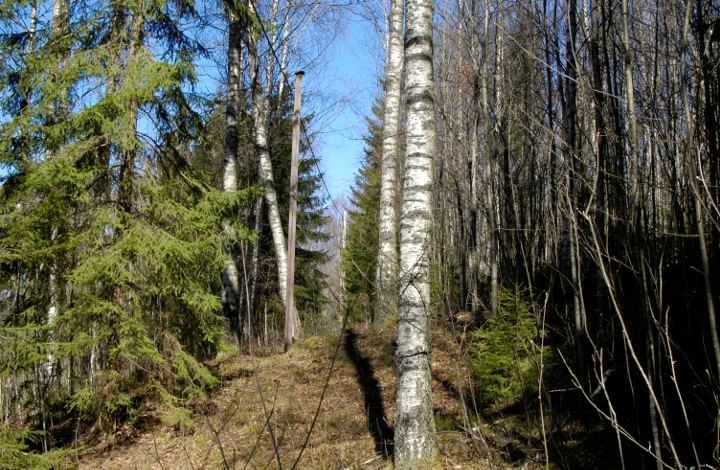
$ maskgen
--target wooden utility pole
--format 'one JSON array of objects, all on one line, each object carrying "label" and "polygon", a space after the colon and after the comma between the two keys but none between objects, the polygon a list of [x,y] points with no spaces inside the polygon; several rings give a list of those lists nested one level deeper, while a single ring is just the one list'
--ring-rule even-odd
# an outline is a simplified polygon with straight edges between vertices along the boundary
[{"label": "wooden utility pole", "polygon": [[299,148],[301,117],[301,95],[303,70],[295,74],[295,92],[293,122],[293,130],[291,154],[290,201],[288,223],[287,291],[287,299],[285,307],[284,345],[285,353],[289,350],[294,340],[297,327],[294,320],[294,271],[295,259],[297,196],[299,156]]}]

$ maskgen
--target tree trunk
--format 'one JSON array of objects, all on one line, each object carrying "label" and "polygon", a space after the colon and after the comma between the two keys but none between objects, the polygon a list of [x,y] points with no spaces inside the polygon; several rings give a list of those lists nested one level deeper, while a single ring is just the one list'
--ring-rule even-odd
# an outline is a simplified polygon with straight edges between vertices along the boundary
[{"label": "tree trunk", "polygon": [[[258,294],[260,281],[259,276],[260,252],[260,242],[259,237],[256,237],[253,243],[250,272],[250,280],[249,293],[246,293],[249,297],[248,311],[245,313],[248,317],[248,327],[253,329],[253,325],[255,331],[260,331],[259,327],[261,324],[265,327],[265,322],[260,321]],[[260,233],[262,224],[263,208],[263,198],[258,198],[255,203],[254,214],[255,212],[255,233]]]},{"label": "tree trunk", "polygon": [[[692,118],[688,85],[686,81],[685,74],[681,74],[684,117],[688,128],[686,150],[686,163],[690,180],[690,184],[694,193],[693,198],[701,257],[705,289],[706,307],[715,362],[716,381],[720,381],[720,339],[718,335],[715,304],[713,292],[713,285],[710,273],[710,267],[704,223],[704,214],[700,188],[698,182],[698,173],[693,160],[695,152],[694,133],[694,122]],[[683,50],[689,52],[689,46],[687,42],[687,35],[689,30],[691,13],[691,5],[688,1],[684,22],[684,28],[682,40]],[[697,165],[703,165],[699,154]]]},{"label": "tree trunk", "polygon": [[[255,151],[259,162],[259,170],[260,180],[265,192],[270,226],[274,245],[278,275],[278,289],[283,306],[287,305],[287,250],[284,232],[279,210],[277,195],[274,183],[273,170],[268,147],[268,111],[270,103],[269,95],[272,89],[272,75],[275,64],[274,55],[269,50],[265,72],[265,85],[264,90],[259,66],[260,62],[257,39],[254,34],[249,34],[248,39],[248,53],[251,72],[252,92],[252,113],[254,124]],[[295,326],[291,329],[298,335],[300,326],[297,312],[293,309],[293,319]],[[274,24],[274,18],[277,13],[277,2],[274,2],[271,24]],[[275,47],[272,39],[269,48]]]},{"label": "tree trunk", "polygon": [[298,324],[295,317],[294,294],[295,257],[296,239],[298,184],[298,176],[301,118],[302,77],[305,72],[297,72],[295,82],[295,87],[291,155],[290,194],[288,221],[288,249],[287,278],[284,332],[284,348],[287,353],[297,337],[295,329]]},{"label": "tree trunk", "polygon": [[397,156],[399,145],[401,84],[403,64],[403,20],[404,0],[392,0],[389,21],[389,34],[385,73],[385,93],[383,138],[381,162],[381,176],[378,251],[376,278],[376,307],[373,321],[376,326],[382,326],[386,319],[395,317],[397,313],[397,277],[398,273],[396,196],[397,188]]},{"label": "tree trunk", "polygon": [[[132,127],[127,134],[134,141],[130,142],[123,142],[121,151],[119,176],[118,185],[118,203],[120,207],[124,212],[125,216],[129,216],[132,211],[134,192],[134,183],[133,179],[137,152],[137,146],[135,141],[137,134],[137,128],[139,105],[136,98],[132,98],[129,102],[124,103],[127,110],[127,118],[128,125]],[[145,19],[143,10],[140,9],[133,14],[131,37],[128,49],[128,63],[137,60],[140,50],[143,46],[144,42],[144,31]]]},{"label": "tree trunk", "polygon": [[433,189],[433,163],[435,152],[435,107],[433,69],[433,0],[409,0],[407,5],[407,29],[405,39],[405,85],[407,105],[407,130],[403,201],[400,231],[400,289],[396,361],[397,371],[397,388],[395,430],[395,467],[400,470],[431,467],[438,454],[433,416],[430,364],[429,318],[430,314],[429,251],[431,245]]},{"label": "tree trunk", "polygon": [[[54,262],[50,267],[50,271],[48,281],[49,301],[47,310],[48,340],[52,344],[56,339],[53,324],[58,315],[58,284],[57,267]],[[69,12],[70,6],[68,0],[53,0],[52,7],[53,17],[51,25],[51,38],[59,38],[67,33],[69,22]],[[58,99],[53,101],[50,120],[56,122],[63,119],[67,114],[67,90],[64,90]],[[54,347],[50,346],[45,365],[45,381],[50,382],[55,374],[56,362],[53,351]],[[46,149],[46,159],[50,159],[62,150],[63,142],[54,142],[52,148]],[[34,3],[32,7],[30,32],[34,42],[37,17],[37,7]],[[56,226],[51,231],[50,240],[54,241],[59,233]],[[67,56],[67,51],[63,49],[61,59],[63,63]]]},{"label": "tree trunk", "polygon": [[[499,287],[499,236],[498,232],[499,218],[499,204],[495,189],[495,162],[491,155],[492,151],[489,140],[492,134],[492,127],[490,99],[490,94],[488,80],[489,75],[488,66],[488,60],[487,56],[483,61],[481,72],[481,91],[483,111],[483,116],[485,123],[484,134],[485,132],[484,146],[486,161],[483,172],[486,189],[486,197],[488,224],[488,242],[486,252],[490,267],[490,315],[496,315],[498,311]],[[484,17],[484,30],[483,49],[487,52],[490,42],[490,5],[486,3]],[[481,318],[477,317],[473,319],[478,325]]]},{"label": "tree trunk", "polygon": [[[238,162],[239,130],[238,126],[240,87],[242,81],[240,66],[242,31],[242,27],[236,13],[229,9],[229,32],[228,55],[227,84],[226,127],[225,136],[223,190],[228,193],[235,193],[238,188]],[[226,239],[223,249],[225,267],[222,278],[223,285],[222,298],[222,307],[223,315],[229,319],[232,330],[241,344],[242,328],[240,298],[240,279],[234,246],[235,234],[231,223],[227,222],[223,225]]]},{"label": "tree trunk", "polygon": [[[586,323],[581,295],[581,283],[579,267],[580,262],[579,251],[578,227],[574,212],[578,206],[579,180],[577,130],[577,86],[578,66],[576,54],[577,20],[577,4],[575,0],[569,0],[566,33],[568,38],[565,51],[566,73],[565,82],[566,96],[563,120],[564,132],[563,152],[568,166],[567,181],[570,198],[568,212],[569,235],[568,243],[570,266],[570,277],[573,288],[573,324],[579,376],[584,378],[586,374],[585,365],[584,335]],[[595,9],[596,2],[592,2]],[[593,20],[598,19],[594,15]]]}]

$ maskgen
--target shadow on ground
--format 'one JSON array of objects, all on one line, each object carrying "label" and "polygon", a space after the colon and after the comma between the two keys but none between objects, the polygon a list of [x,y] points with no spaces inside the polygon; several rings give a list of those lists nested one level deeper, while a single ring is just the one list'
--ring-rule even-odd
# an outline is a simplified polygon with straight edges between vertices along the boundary
[{"label": "shadow on ground", "polygon": [[357,335],[353,330],[349,330],[345,337],[344,347],[347,355],[355,367],[357,373],[356,377],[363,393],[365,408],[368,419],[368,429],[374,439],[376,451],[381,454],[384,459],[390,458],[393,453],[394,430],[387,423],[382,396],[378,381],[374,374],[373,368],[368,358],[363,356],[357,346]]}]

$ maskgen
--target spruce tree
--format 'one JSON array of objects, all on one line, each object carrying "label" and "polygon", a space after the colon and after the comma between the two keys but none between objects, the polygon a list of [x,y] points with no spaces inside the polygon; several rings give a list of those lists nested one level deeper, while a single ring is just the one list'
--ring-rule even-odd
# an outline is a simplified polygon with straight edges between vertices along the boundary
[{"label": "spruce tree", "polygon": [[[325,291],[326,278],[319,268],[327,259],[327,255],[322,249],[322,244],[328,237],[325,228],[327,221],[325,213],[327,202],[323,195],[322,174],[315,156],[302,141],[299,168],[295,303],[302,320],[314,321],[312,317],[322,313],[328,301]],[[234,217],[240,217],[246,225],[253,228],[253,243],[238,248],[235,254],[240,274],[240,308],[244,315],[249,308],[252,331],[247,331],[247,318],[243,319],[243,341],[248,341],[251,335],[255,341],[258,333],[268,326],[269,334],[281,323],[282,303],[278,295],[278,279],[271,234],[266,214],[246,208]],[[292,129],[292,97],[286,89],[280,97],[275,93],[270,101],[270,111],[268,131],[268,151],[273,169],[280,218],[285,230],[287,226],[289,197],[290,157]],[[238,154],[238,186],[258,197],[263,194],[258,182],[258,169],[254,161],[254,144],[251,137],[252,119],[248,110],[249,102],[241,100],[238,122],[239,133]],[[208,115],[211,122],[206,131],[205,146],[198,148],[192,156],[192,165],[215,173],[213,185],[222,189],[222,179],[216,169],[222,168],[223,150],[222,146],[224,129],[220,124],[222,111],[217,101]],[[313,116],[303,118],[303,126],[309,126]],[[257,262],[253,261],[253,246],[257,242]],[[257,264],[257,272],[253,273],[253,264]],[[261,209],[266,210],[265,204],[260,204]],[[265,312],[269,324],[265,325]]]},{"label": "spruce tree", "polygon": [[345,286],[346,302],[350,309],[351,319],[355,321],[371,321],[374,317],[374,298],[378,248],[378,221],[380,194],[380,162],[382,142],[382,115],[380,102],[371,108],[375,118],[366,118],[368,131],[364,138],[365,144],[364,159],[355,178],[355,184],[351,191],[351,203],[353,207],[348,213],[347,242],[343,255],[343,268],[345,275]]},{"label": "spruce tree", "polygon": [[325,293],[327,282],[326,276],[319,268],[328,260],[328,254],[319,247],[330,238],[324,229],[328,221],[325,214],[327,206],[325,198],[321,196],[321,184],[323,175],[318,169],[318,159],[313,155],[305,155],[299,164],[298,199],[297,240],[295,274],[296,283],[295,290],[295,303],[301,315],[301,321],[317,321],[324,310],[329,301]]},{"label": "spruce tree", "polygon": [[[3,121],[0,130],[0,158],[5,170],[0,196],[0,289],[4,300],[0,306],[0,329],[8,344],[0,352],[3,409],[7,417],[14,404],[28,398],[35,407],[25,412],[49,426],[49,412],[70,412],[82,419],[110,418],[111,423],[132,415],[143,395],[157,394],[172,422],[190,424],[191,413],[178,406],[181,400],[196,397],[216,380],[198,360],[216,351],[223,325],[219,297],[222,267],[222,220],[232,220],[236,238],[250,235],[232,216],[246,200],[245,193],[223,194],[212,187],[210,179],[188,165],[194,151],[202,145],[202,103],[193,98],[194,62],[203,48],[185,32],[198,20],[192,1],[132,1],[75,5],[69,11],[64,35],[53,37],[50,21],[22,2],[6,2],[1,9],[3,64],[0,70]],[[53,362],[52,374],[45,379],[39,372],[50,356]],[[65,110],[47,115],[60,101]],[[23,32],[15,24],[35,24]],[[52,319],[47,317],[51,305],[58,311]]]}]

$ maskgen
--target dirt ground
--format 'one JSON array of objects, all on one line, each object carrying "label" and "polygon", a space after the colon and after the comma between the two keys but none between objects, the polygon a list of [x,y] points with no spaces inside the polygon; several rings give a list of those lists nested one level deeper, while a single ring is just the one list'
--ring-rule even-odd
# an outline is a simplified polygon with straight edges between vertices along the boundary
[{"label": "dirt ground", "polygon": [[[276,351],[263,351],[255,355],[238,354],[217,359],[210,365],[222,380],[222,384],[206,399],[192,404],[194,425],[188,428],[163,424],[160,410],[149,409],[135,421],[80,452],[76,460],[78,469],[257,469],[272,468],[295,469],[391,469],[395,388],[394,339],[396,332],[389,328],[379,334],[371,329],[358,327],[339,337],[311,337],[295,345],[287,355]],[[502,430],[504,425],[481,424],[464,404],[471,403],[466,370],[457,340],[438,332],[433,339],[432,373],[433,377],[433,400],[440,451],[440,465],[442,469],[543,468],[544,454],[536,439],[517,440]]]}]

